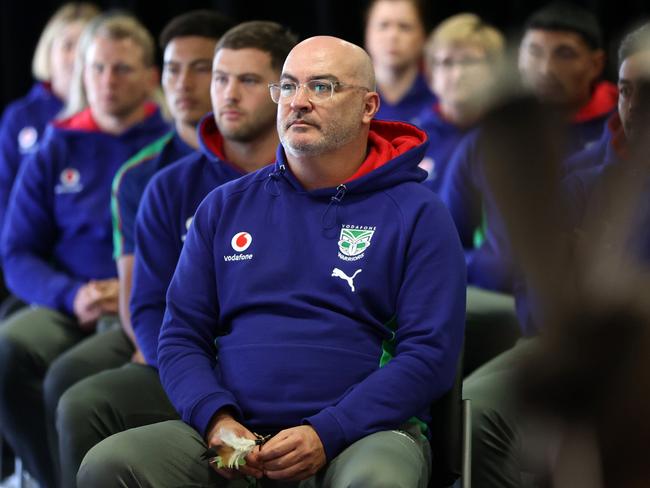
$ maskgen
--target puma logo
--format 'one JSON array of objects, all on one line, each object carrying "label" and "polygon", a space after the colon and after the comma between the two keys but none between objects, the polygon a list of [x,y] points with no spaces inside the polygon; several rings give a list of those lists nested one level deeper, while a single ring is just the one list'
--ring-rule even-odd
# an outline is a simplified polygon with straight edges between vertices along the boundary
[{"label": "puma logo", "polygon": [[363,270],[361,269],[357,269],[351,277],[347,276],[343,271],[337,268],[334,268],[331,275],[333,277],[337,277],[342,279],[346,281],[350,287],[352,292],[355,292],[355,289],[353,281],[357,274],[358,274]]}]

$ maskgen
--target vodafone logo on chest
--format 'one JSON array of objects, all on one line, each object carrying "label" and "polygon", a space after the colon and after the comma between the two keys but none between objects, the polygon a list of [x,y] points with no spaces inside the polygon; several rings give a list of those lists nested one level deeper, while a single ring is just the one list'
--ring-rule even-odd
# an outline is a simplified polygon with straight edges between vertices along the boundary
[{"label": "vodafone logo on chest", "polygon": [[231,245],[234,250],[238,252],[242,252],[249,248],[252,242],[252,236],[247,232],[239,232],[233,236],[231,241]]},{"label": "vodafone logo on chest", "polygon": [[252,235],[249,232],[241,231],[236,233],[235,233],[231,239],[230,244],[232,248],[237,253],[230,255],[224,255],[224,261],[229,262],[248,261],[253,259],[254,254],[243,254],[251,246],[253,239]]},{"label": "vodafone logo on chest", "polygon": [[78,170],[74,168],[65,168],[61,173],[59,179],[59,183],[55,187],[55,194],[78,193],[83,189],[83,185],[81,183],[81,176]]}]

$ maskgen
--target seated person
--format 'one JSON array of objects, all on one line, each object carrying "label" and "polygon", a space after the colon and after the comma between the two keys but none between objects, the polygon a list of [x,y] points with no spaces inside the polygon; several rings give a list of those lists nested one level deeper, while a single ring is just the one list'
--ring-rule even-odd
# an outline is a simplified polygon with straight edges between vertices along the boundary
[{"label": "seated person", "polygon": [[426,3],[422,0],[373,0],[369,3],[366,13],[365,38],[366,48],[372,59],[377,79],[378,92],[380,96],[380,107],[376,116],[379,119],[404,121],[417,124],[417,117],[424,108],[432,105],[435,99],[422,72],[423,47],[428,30],[427,24]]},{"label": "seated person", "polygon": [[[120,285],[120,313],[122,330],[135,350],[131,359],[134,363],[143,363],[142,355],[133,335],[130,314],[124,309],[131,297],[131,282],[135,241],[135,217],[148,180],[160,169],[190,153],[199,146],[196,129],[200,119],[210,111],[210,88],[212,76],[212,58],[217,41],[231,22],[215,12],[200,10],[190,12],[174,18],[162,32],[161,43],[164,48],[163,88],[176,128],[144,148],[123,165],[113,180],[113,240]],[[129,422],[115,413],[123,397],[119,393],[119,389],[135,382],[125,373],[120,376],[119,371],[135,371],[134,376],[145,375],[144,368],[126,368],[118,370],[110,370],[84,379],[76,384],[64,394],[57,409],[57,426],[59,442],[59,457],[61,468],[61,486],[75,488],[77,471],[83,457],[90,447],[112,433],[107,426],[114,420],[118,422]],[[151,401],[150,392],[138,383],[137,394],[128,390],[125,401]],[[97,398],[105,393],[111,407],[111,415],[98,421],[103,406]],[[103,377],[118,378],[114,384],[103,385],[96,390],[92,387]],[[173,240],[159,240],[154,245],[159,248],[177,243]],[[191,185],[192,190],[198,194],[198,187]],[[104,429],[96,429],[97,424],[105,425]]]},{"label": "seated person", "polygon": [[432,89],[438,98],[437,103],[428,106],[419,114],[417,125],[427,133],[429,144],[426,155],[421,164],[428,174],[425,184],[437,193],[441,188],[448,162],[455,148],[469,129],[476,125],[488,104],[488,99],[495,84],[498,71],[502,64],[505,42],[501,33],[493,27],[485,23],[476,15],[469,13],[454,15],[442,22],[431,35],[425,48],[427,63],[431,70]]},{"label": "seated person", "polygon": [[71,91],[71,100],[87,99],[88,106],[71,117],[57,122],[38,151],[24,162],[12,193],[1,242],[3,264],[8,285],[12,292],[32,307],[11,316],[0,328],[0,385],[4,393],[0,398],[0,426],[3,438],[7,439],[28,470],[43,487],[56,487],[58,483],[57,443],[54,423],[57,403],[64,391],[78,380],[107,368],[123,364],[132,355],[132,348],[119,329],[93,335],[99,317],[117,312],[118,290],[115,267],[112,257],[110,202],[111,182],[121,164],[140,149],[169,131],[157,107],[148,101],[157,84],[153,38],[134,17],[121,14],[107,14],[96,18],[86,27],[80,42],[82,68],[77,88]]},{"label": "seated person", "polygon": [[[576,171],[565,177],[562,186],[561,217],[568,221],[559,223],[572,238],[569,247],[570,264],[576,271],[575,276],[567,269],[563,278],[571,283],[573,278],[581,292],[592,293],[603,289],[603,282],[625,272],[619,257],[631,256],[646,263],[650,257],[647,228],[649,211],[646,199],[648,184],[647,145],[650,122],[647,109],[650,99],[647,82],[650,75],[650,28],[647,24],[623,38],[620,50],[619,86],[620,94],[618,115],[624,130],[626,155],[642,157],[635,163],[627,158],[614,164],[603,165],[593,160],[593,166]],[[520,487],[530,467],[525,464],[522,448],[527,442],[524,427],[528,420],[515,396],[514,379],[523,362],[537,351],[541,325],[549,322],[548,299],[531,285],[532,277],[528,274],[517,280],[517,311],[524,334],[530,337],[477,370],[464,382],[464,394],[472,400],[473,487]],[[630,221],[613,220],[610,216],[629,204]],[[627,192],[640,195],[640,200],[629,201]],[[564,283],[553,283],[555,287],[565,291]],[[621,283],[625,289],[630,283]]]},{"label": "seated person", "polygon": [[420,184],[425,173],[417,166],[425,151],[426,135],[408,124],[373,120],[379,104],[371,61],[363,49],[337,38],[321,36],[302,41],[287,56],[279,82],[271,85],[271,97],[279,104],[277,122],[281,142],[275,164],[215,189],[198,207],[167,295],[167,308],[157,350],[162,383],[184,421],[170,421],[121,432],[90,450],[78,474],[79,486],[157,486],[225,486],[238,472],[202,460],[206,447],[219,448],[229,432],[252,441],[257,434],[272,436],[260,449],[249,453],[240,473],[285,482],[306,480],[317,485],[427,487],[430,471],[430,448],[425,435],[430,404],[452,387],[463,333],[465,279],[462,253],[448,213],[436,196]]}]

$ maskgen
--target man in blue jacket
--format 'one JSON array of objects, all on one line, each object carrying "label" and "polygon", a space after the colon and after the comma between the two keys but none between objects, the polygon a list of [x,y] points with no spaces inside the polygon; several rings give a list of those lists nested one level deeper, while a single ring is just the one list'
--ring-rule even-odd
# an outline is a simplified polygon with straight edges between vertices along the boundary
[{"label": "man in blue jacket", "polygon": [[[449,216],[438,198],[420,183],[426,174],[418,166],[426,148],[426,135],[406,123],[373,121],[378,105],[371,61],[362,49],[335,37],[314,37],[299,44],[289,53],[279,82],[271,85],[272,99],[279,104],[277,126],[281,141],[275,164],[215,189],[202,203],[196,213],[168,291],[167,308],[159,342],[158,359],[163,386],[185,422],[170,421],[121,433],[109,439],[110,447],[94,453],[94,464],[80,468],[79,486],[157,486],[224,486],[239,473],[286,482],[306,481],[325,486],[427,486],[430,472],[430,449],[425,436],[429,405],[452,386],[463,333],[465,272],[462,251]],[[218,475],[202,457],[207,446],[219,448],[229,433],[251,440],[258,434],[271,436],[263,447],[248,454],[240,472],[217,467]]]},{"label": "man in blue jacket", "polygon": [[0,425],[4,436],[42,487],[57,487],[55,456],[56,438],[54,415],[59,396],[73,383],[86,376],[124,363],[131,356],[128,341],[112,332],[93,334],[100,316],[117,312],[117,282],[112,253],[110,206],[111,182],[119,166],[134,153],[169,130],[155,105],[148,102],[157,83],[153,38],[134,17],[121,14],[107,15],[96,18],[87,28],[79,41],[83,59],[83,84],[78,87],[75,99],[88,101],[86,108],[54,126],[37,152],[23,163],[12,193],[1,242],[3,264],[8,285],[13,293],[32,307],[14,315],[0,327]]}]

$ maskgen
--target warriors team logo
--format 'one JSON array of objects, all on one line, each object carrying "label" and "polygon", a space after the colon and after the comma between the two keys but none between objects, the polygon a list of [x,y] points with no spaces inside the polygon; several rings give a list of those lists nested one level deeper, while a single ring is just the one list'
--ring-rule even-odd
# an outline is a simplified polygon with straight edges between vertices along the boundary
[{"label": "warriors team logo", "polygon": [[22,153],[28,152],[29,150],[33,148],[37,141],[38,137],[38,132],[34,127],[30,126],[25,126],[18,134],[18,142],[20,149]]},{"label": "warriors team logo", "polygon": [[252,242],[252,236],[247,232],[239,232],[233,236],[231,241],[231,245],[234,250],[238,252],[242,252],[249,248]]},{"label": "warriors team logo", "polygon": [[338,245],[339,250],[338,257],[343,260],[348,261],[354,261],[363,258],[365,252],[371,243],[376,227],[361,226],[343,225],[340,234]]},{"label": "warriors team logo", "polygon": [[55,193],[59,194],[64,193],[77,193],[81,191],[83,187],[80,183],[80,175],[79,171],[73,168],[66,168],[61,172],[59,180],[60,182],[55,188]]}]

